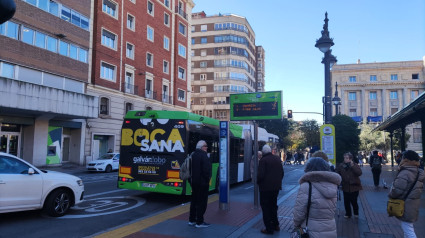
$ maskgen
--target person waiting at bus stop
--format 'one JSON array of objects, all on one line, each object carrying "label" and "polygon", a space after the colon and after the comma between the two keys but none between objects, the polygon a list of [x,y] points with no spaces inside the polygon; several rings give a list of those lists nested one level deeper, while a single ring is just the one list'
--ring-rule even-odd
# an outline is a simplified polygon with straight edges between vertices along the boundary
[{"label": "person waiting at bus stop", "polygon": [[284,176],[283,166],[279,157],[272,154],[271,146],[265,144],[262,149],[263,156],[259,162],[257,178],[257,182],[259,186],[260,196],[260,204],[262,209],[263,215],[263,221],[266,228],[261,230],[262,233],[267,234],[272,234],[276,231],[280,231],[279,222],[277,216],[278,205],[277,204],[277,199],[279,192],[282,188],[282,180]]},{"label": "person waiting at bus stop", "polygon": [[203,140],[201,140],[197,143],[195,152],[192,154],[191,167],[191,178],[189,179],[192,189],[191,205],[190,206],[189,225],[197,227],[197,228],[208,227],[210,224],[204,222],[204,214],[206,210],[207,206],[208,198],[209,182],[211,178],[211,171],[212,167],[211,162],[207,154],[207,143]]}]

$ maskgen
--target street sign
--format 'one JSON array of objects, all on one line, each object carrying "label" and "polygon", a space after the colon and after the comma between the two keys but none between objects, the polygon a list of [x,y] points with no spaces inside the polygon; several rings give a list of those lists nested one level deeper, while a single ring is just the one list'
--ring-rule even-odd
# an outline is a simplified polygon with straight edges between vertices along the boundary
[{"label": "street sign", "polygon": [[230,94],[230,121],[258,120],[281,119],[282,117],[282,112],[281,91],[273,91],[269,92],[258,92],[254,93],[234,94]]},{"label": "street sign", "polygon": [[325,124],[320,127],[320,139],[321,149],[328,157],[329,161],[335,165],[336,165],[335,146],[335,127],[331,124]]}]

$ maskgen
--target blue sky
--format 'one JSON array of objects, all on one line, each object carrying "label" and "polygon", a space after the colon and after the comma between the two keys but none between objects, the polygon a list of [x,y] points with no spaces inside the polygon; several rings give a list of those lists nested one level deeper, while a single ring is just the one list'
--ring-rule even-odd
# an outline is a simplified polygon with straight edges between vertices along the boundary
[{"label": "blue sky", "polygon": [[[334,39],[335,44],[332,48],[332,54],[336,56],[339,64],[351,64],[360,59],[362,63],[419,60],[425,56],[425,0],[365,0],[347,1],[325,0],[226,0],[194,0],[195,4],[193,12],[205,11],[207,15],[231,13],[246,17],[256,35],[256,45],[262,45],[266,52],[266,91],[282,90],[282,98],[284,110],[291,109],[295,112],[322,112],[322,104],[321,99],[324,95],[324,66],[320,62],[324,54],[314,47],[316,39],[320,38],[324,22],[324,13],[328,12],[330,36]],[[294,114],[294,120],[316,119],[321,124],[323,119],[321,115],[311,114]]]}]

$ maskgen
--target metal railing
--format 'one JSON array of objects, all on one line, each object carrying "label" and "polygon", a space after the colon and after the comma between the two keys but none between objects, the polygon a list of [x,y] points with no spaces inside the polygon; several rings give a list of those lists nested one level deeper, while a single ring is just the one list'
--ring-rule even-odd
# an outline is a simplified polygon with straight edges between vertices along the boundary
[{"label": "metal railing", "polygon": [[136,95],[138,95],[138,86],[132,84],[126,83],[124,83],[124,86],[122,90],[124,93],[128,93]]},{"label": "metal railing", "polygon": [[168,96],[167,94],[163,94],[162,97],[162,102],[171,104],[172,102],[172,96]]},{"label": "metal railing", "polygon": [[175,12],[182,16],[183,18],[187,20],[187,15],[184,10],[178,7],[176,7],[175,10]]}]

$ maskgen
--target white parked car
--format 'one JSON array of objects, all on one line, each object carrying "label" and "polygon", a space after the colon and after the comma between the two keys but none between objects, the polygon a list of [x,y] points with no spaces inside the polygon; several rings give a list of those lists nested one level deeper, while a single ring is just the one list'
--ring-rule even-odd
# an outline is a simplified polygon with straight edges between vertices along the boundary
[{"label": "white parked car", "polygon": [[95,160],[91,161],[87,164],[87,169],[90,171],[103,171],[108,173],[112,171],[113,170],[118,170],[119,166],[119,162],[120,154],[118,153],[108,153]]},{"label": "white parked car", "polygon": [[71,206],[81,203],[83,201],[84,191],[83,181],[79,178],[75,176],[63,173],[52,171],[41,170],[27,162],[15,156],[6,153],[0,152],[0,213],[15,212],[19,211],[43,209],[48,214],[52,216],[57,217],[65,215]]}]

